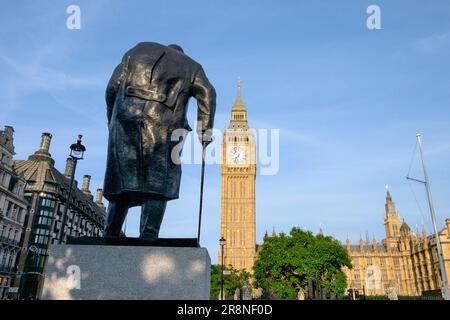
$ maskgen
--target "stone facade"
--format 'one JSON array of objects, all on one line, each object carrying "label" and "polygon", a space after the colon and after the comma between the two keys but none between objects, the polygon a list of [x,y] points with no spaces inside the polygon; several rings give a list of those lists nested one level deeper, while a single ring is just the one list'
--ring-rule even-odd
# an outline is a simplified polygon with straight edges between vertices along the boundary
[{"label": "stone facade", "polygon": [[[243,269],[252,272],[256,251],[256,223],[255,200],[256,156],[256,145],[255,138],[247,122],[247,112],[240,93],[240,84],[239,82],[237,97],[231,113],[231,118],[229,126],[224,133],[222,144],[221,169],[222,186],[221,203],[221,237],[226,239],[223,253],[225,266],[231,265],[238,270]],[[222,260],[222,253],[220,248],[218,260],[220,264]]]},{"label": "stone facade", "polygon": [[[384,220],[386,238],[379,243],[374,238],[371,244],[361,239],[357,245],[351,245],[348,239],[345,246],[352,260],[353,270],[345,269],[349,288],[353,288],[368,295],[385,295],[389,288],[395,288],[399,294],[412,296],[425,294],[430,291],[442,290],[442,284],[436,244],[434,235],[427,235],[425,230],[413,232],[406,222],[402,222],[393,202],[391,194],[387,190]],[[439,233],[445,264],[447,279],[450,275],[450,219],[446,219],[445,226]]]},{"label": "stone facade", "polygon": [[19,273],[14,282],[15,287],[19,287],[19,294],[21,298],[30,299],[39,298],[42,291],[44,269],[47,263],[51,245],[55,243],[65,243],[68,236],[101,236],[104,228],[106,212],[102,202],[102,191],[97,189],[97,197],[95,201],[89,190],[90,176],[84,176],[81,191],[77,186],[77,181],[75,180],[65,226],[62,226],[63,217],[69,186],[73,163],[71,157],[67,160],[65,172],[61,174],[54,166],[55,162],[49,153],[52,136],[50,133],[43,133],[39,149],[26,160],[16,160],[12,163],[14,169],[20,177],[26,181],[25,196],[30,205],[29,214],[25,215],[24,232],[22,236],[22,249],[18,263]]},{"label": "stone facade", "polygon": [[21,248],[20,242],[28,204],[24,197],[25,180],[17,176],[12,167],[14,152],[13,136],[14,130],[11,126],[5,126],[4,130],[0,132],[0,299],[9,299],[13,280],[17,273],[16,260]]}]

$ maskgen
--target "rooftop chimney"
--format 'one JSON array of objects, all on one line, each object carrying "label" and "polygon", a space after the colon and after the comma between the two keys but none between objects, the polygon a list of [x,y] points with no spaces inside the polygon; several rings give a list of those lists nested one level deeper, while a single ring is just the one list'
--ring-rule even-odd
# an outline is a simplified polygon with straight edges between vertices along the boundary
[{"label": "rooftop chimney", "polygon": [[102,201],[103,199],[103,189],[99,188],[98,187],[96,194],[96,199],[95,201],[96,203],[99,207],[104,209],[105,208]]},{"label": "rooftop chimney", "polygon": [[74,162],[73,164],[73,160],[70,156],[68,159],[67,157],[65,171],[64,173],[65,177],[70,179],[72,174],[73,168]]},{"label": "rooftop chimney", "polygon": [[83,176],[82,191],[85,193],[90,194],[90,190],[89,189],[91,176],[89,175],[85,175]]},{"label": "rooftop chimney", "polygon": [[40,151],[44,153],[49,153],[50,143],[51,143],[52,135],[51,133],[44,132],[41,136]]},{"label": "rooftop chimney", "polygon": [[30,155],[29,159],[41,161],[50,161],[54,166],[54,161],[51,157],[49,150],[52,137],[51,133],[44,132],[41,136],[41,141],[39,149],[32,155]]}]

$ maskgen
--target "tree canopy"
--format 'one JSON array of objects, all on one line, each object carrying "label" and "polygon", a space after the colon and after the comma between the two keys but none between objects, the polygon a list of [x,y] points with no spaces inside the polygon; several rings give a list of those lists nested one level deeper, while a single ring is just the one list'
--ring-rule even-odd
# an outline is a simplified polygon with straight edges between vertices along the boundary
[{"label": "tree canopy", "polygon": [[304,231],[297,227],[293,227],[288,235],[281,233],[277,236],[270,237],[266,236],[258,254],[257,260],[254,265],[254,287],[261,287],[265,292],[270,291],[280,298],[295,298],[300,288],[305,288],[309,279],[318,280],[319,285],[327,286],[329,290],[339,296],[343,296],[346,286],[346,277],[341,267],[352,268],[351,261],[346,251],[338,241],[329,236],[315,235],[309,231]]},{"label": "tree canopy", "polygon": [[[234,295],[236,289],[239,288],[242,292],[242,288],[246,282],[248,282],[250,278],[250,275],[247,271],[234,269],[232,266],[228,266],[223,269],[230,271],[230,275],[224,275],[224,287],[225,297]],[[210,295],[211,299],[217,299],[219,295],[221,288],[221,279],[222,265],[211,265],[211,280]]]}]

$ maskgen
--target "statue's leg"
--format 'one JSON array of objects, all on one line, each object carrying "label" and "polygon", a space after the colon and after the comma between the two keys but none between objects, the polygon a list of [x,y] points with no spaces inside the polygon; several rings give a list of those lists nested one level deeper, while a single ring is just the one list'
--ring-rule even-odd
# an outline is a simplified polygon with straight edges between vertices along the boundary
[{"label": "statue's leg", "polygon": [[153,240],[158,238],[160,228],[164,215],[167,203],[167,200],[152,199],[144,201],[141,211],[140,228],[140,238],[145,239]]},{"label": "statue's leg", "polygon": [[105,231],[105,237],[119,237],[125,219],[129,208],[128,204],[123,201],[111,201],[109,203],[107,212],[108,214]]}]

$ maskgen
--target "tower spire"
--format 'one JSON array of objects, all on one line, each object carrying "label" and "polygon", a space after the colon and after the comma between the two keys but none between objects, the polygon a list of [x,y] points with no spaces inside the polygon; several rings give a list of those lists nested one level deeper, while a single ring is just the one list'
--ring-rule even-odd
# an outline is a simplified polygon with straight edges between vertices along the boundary
[{"label": "tower spire", "polygon": [[240,92],[241,90],[241,80],[239,75],[238,77],[238,96],[242,95],[241,94]]},{"label": "tower spire", "polygon": [[393,200],[390,192],[387,186],[386,187],[386,197],[385,210],[385,214],[386,218],[389,217],[396,217],[398,214],[396,210],[394,201]]},{"label": "tower spire", "polygon": [[426,230],[424,225],[422,225],[422,237],[424,241],[427,239],[427,235]]},{"label": "tower spire", "polygon": [[241,81],[239,77],[238,76],[237,90],[237,94],[236,99],[232,108],[231,113],[230,129],[239,129],[244,130],[248,129],[247,118],[247,114],[246,107],[243,101],[241,94]]},{"label": "tower spire", "polygon": [[240,77],[238,77],[237,90],[237,94],[235,102],[233,106],[232,111],[238,110],[242,110],[245,111],[246,109],[246,108],[241,95],[241,81]]}]

